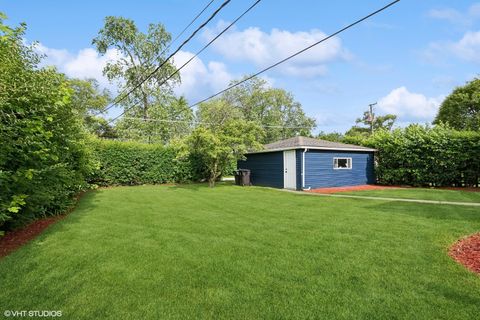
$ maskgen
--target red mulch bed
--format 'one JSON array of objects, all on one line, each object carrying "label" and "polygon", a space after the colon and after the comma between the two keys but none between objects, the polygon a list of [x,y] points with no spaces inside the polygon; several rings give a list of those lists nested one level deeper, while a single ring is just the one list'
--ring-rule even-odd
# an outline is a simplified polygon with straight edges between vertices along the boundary
[{"label": "red mulch bed", "polygon": [[449,255],[453,258],[459,263],[463,265],[470,270],[476,273],[480,273],[480,233],[478,233],[460,240],[457,242],[450,248]]},{"label": "red mulch bed", "polygon": [[369,185],[360,185],[358,186],[353,186],[337,187],[321,188],[309,190],[306,192],[320,193],[331,194],[341,192],[361,191],[368,190],[374,190],[395,189],[399,189],[403,187],[391,186]]},{"label": "red mulch bed", "polygon": [[[308,192],[331,194],[341,192],[361,191],[366,190],[373,190],[396,189],[407,189],[405,188],[411,189],[416,187],[406,186],[393,186],[371,185],[361,185],[357,186],[334,187],[322,188],[308,190],[304,190]],[[461,191],[476,192],[480,192],[480,188],[470,187],[439,187],[437,188],[430,188],[433,189],[448,190]],[[427,188],[429,187],[424,187]]]},{"label": "red mulch bed", "polygon": [[45,218],[35,221],[28,225],[20,229],[9,232],[4,236],[0,238],[0,258],[4,257],[31,240],[41,233],[50,225],[55,222],[65,217],[63,215]]},{"label": "red mulch bed", "polygon": [[7,232],[3,237],[0,237],[0,258],[4,257],[28,242],[33,239],[44,231],[47,227],[56,222],[64,218],[68,214],[74,210],[80,199],[86,192],[81,192],[75,196],[75,204],[68,209],[64,214],[45,218],[37,220],[22,228],[15,230]]}]

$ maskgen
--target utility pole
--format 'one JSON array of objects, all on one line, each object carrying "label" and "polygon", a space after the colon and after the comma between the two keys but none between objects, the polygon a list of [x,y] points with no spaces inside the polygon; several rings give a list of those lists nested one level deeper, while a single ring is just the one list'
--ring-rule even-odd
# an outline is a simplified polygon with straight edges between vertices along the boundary
[{"label": "utility pole", "polygon": [[370,130],[371,134],[373,134],[374,128],[373,130],[374,118],[373,107],[378,104],[377,103],[376,101],[375,103],[369,104],[369,114]]}]

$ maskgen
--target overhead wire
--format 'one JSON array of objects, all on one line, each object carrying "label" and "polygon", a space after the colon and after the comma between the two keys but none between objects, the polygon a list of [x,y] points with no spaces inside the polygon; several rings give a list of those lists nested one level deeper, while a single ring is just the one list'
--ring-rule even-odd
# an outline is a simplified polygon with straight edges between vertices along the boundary
[{"label": "overhead wire", "polygon": [[374,16],[387,9],[402,0],[395,0],[386,5],[379,9],[365,16],[342,28],[333,33],[310,45],[283,59],[273,64],[238,82],[210,96],[189,106],[194,107],[215,97],[245,82],[250,80],[267,71],[291,59],[312,48],[336,36],[341,33]]},{"label": "overhead wire", "polygon": [[232,1],[230,0],[225,0],[209,17],[208,19],[204,21],[201,25],[196,28],[193,32],[187,39],[183,41],[181,45],[173,52],[161,63],[157,67],[138,83],[126,93],[121,93],[116,96],[110,106],[100,112],[105,114],[105,112],[117,105],[128,97],[132,93],[140,87],[144,83],[147,81],[156,73],[177,53],[201,30],[226,6]]},{"label": "overhead wire", "polygon": [[[205,45],[194,55],[188,60],[179,68],[176,70],[160,83],[159,86],[163,85],[165,83],[182,69],[188,64],[196,57],[200,54],[214,42],[222,35],[227,31],[237,22],[245,15],[255,7],[262,0],[257,0],[244,11],[226,27]],[[113,122],[122,116],[127,112],[137,106],[138,104],[127,108],[119,115],[113,119],[109,121],[109,123]]]},{"label": "overhead wire", "polygon": [[[220,91],[212,95],[193,104],[189,105],[190,109],[217,96],[252,79],[265,72],[274,68],[283,63],[324,42],[342,33],[368,19],[382,12],[391,7],[402,0],[395,0],[361,18],[360,18],[323,38],[316,42],[304,48],[269,66],[240,81],[235,83]],[[115,121],[126,113],[130,109],[125,109],[121,114],[108,122],[111,123]],[[251,8],[247,9],[250,10]]]}]

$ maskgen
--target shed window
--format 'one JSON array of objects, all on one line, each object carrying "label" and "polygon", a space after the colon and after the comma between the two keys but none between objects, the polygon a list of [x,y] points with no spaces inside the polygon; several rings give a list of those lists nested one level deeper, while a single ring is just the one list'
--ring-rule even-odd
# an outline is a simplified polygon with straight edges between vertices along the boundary
[{"label": "shed window", "polygon": [[352,158],[334,158],[334,169],[352,169]]}]

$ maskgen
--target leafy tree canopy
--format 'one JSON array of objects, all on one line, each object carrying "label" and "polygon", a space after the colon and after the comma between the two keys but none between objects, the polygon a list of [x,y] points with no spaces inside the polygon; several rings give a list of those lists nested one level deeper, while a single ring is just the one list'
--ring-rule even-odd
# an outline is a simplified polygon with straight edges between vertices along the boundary
[{"label": "leafy tree canopy", "polygon": [[[107,16],[105,20],[104,27],[99,31],[98,35],[92,42],[100,54],[105,54],[109,48],[117,49],[119,55],[118,59],[108,62],[103,72],[109,80],[117,83],[121,92],[127,92],[133,89],[149,76],[152,76],[123,101],[122,105],[135,109],[145,117],[149,117],[149,106],[159,103],[159,97],[171,94],[172,87],[181,81],[178,74],[168,81],[161,85],[167,77],[177,69],[170,61],[166,61],[166,48],[171,40],[171,36],[162,24],[149,24],[147,33],[140,32],[133,21],[122,17]],[[153,74],[151,73],[162,63],[163,67]]]},{"label": "leafy tree canopy", "polygon": [[115,138],[116,135],[114,130],[103,117],[99,116],[99,112],[104,111],[111,99],[110,92],[106,89],[101,90],[98,82],[94,79],[88,79],[84,80],[80,79],[70,79],[68,82],[72,90],[71,99],[71,103],[73,107],[83,119],[85,127],[87,131],[100,137],[107,138]]},{"label": "leafy tree canopy", "polygon": [[480,130],[480,79],[476,78],[465,85],[457,88],[444,100],[434,121],[434,124],[447,123],[453,128],[459,130],[472,130],[476,131]]},{"label": "leafy tree canopy", "polygon": [[263,134],[263,130],[255,122],[240,120],[230,120],[221,126],[215,127],[211,127],[199,126],[186,138],[183,149],[183,156],[187,155],[199,166],[200,176],[204,176],[208,181],[211,187],[215,186],[215,181],[220,177],[225,170],[225,168],[230,166],[232,162],[243,158],[245,153],[251,149],[259,149],[263,146],[259,143]]},{"label": "leafy tree canopy", "polygon": [[[260,78],[254,78],[226,92],[222,97],[226,102],[242,112],[244,120],[257,122],[261,126],[265,128],[265,137],[261,143],[269,143],[277,140],[289,138],[298,135],[310,135],[312,129],[316,127],[314,119],[306,116],[300,103],[295,100],[292,94],[283,89],[273,88],[269,87],[266,81]],[[232,84],[238,82],[234,81]]]},{"label": "leafy tree canopy", "polygon": [[352,136],[363,137],[365,138],[369,136],[374,132],[380,130],[385,130],[390,131],[392,128],[398,116],[392,114],[378,115],[373,112],[371,113],[367,109],[364,113],[362,118],[357,118],[355,122],[357,124],[346,132],[344,136]]}]

